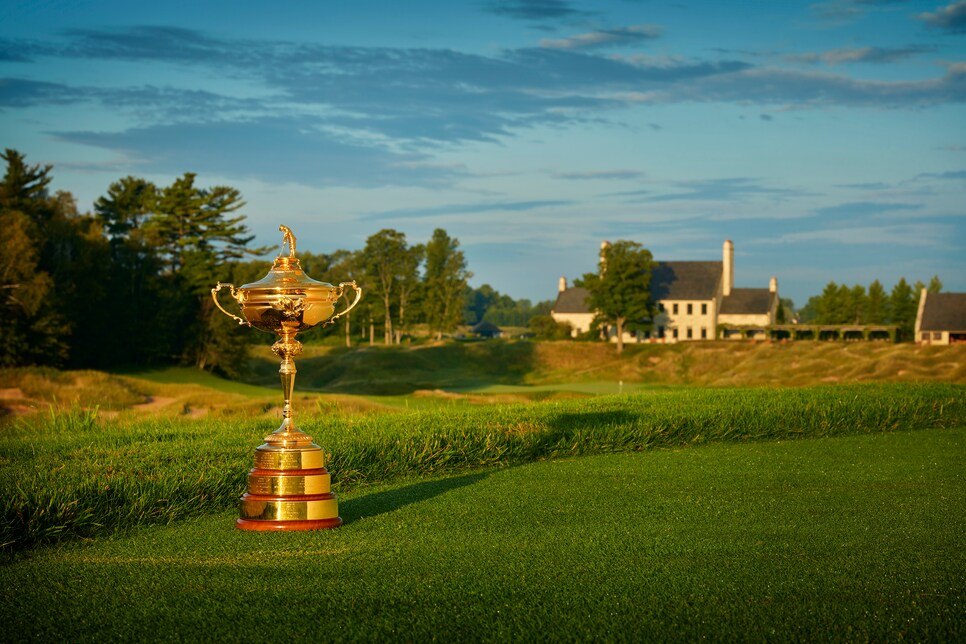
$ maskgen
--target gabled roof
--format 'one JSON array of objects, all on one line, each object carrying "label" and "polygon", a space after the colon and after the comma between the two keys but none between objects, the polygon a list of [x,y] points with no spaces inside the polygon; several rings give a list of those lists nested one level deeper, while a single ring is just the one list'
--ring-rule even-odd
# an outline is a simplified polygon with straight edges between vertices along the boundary
[{"label": "gabled roof", "polygon": [[472,333],[479,334],[495,334],[502,333],[502,330],[494,324],[488,321],[482,321],[478,323],[471,329]]},{"label": "gabled roof", "polygon": [[558,293],[558,297],[552,309],[556,313],[591,313],[588,304],[589,292],[586,288],[580,287],[570,287]]},{"label": "gabled roof", "polygon": [[730,295],[723,298],[720,311],[721,315],[736,314],[766,314],[770,312],[774,295],[768,288],[733,288]]},{"label": "gabled roof", "polygon": [[653,300],[709,300],[715,298],[721,278],[723,264],[719,261],[662,261],[657,264],[652,273],[651,294]]},{"label": "gabled roof", "polygon": [[927,293],[922,318],[920,330],[925,331],[966,331],[966,293]]}]

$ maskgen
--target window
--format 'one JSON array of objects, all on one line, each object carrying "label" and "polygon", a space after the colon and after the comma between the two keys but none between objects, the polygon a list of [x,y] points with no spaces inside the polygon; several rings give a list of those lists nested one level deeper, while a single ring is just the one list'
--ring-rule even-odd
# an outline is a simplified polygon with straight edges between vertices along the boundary
[{"label": "window", "polygon": [[706,303],[702,303],[701,308],[701,314],[703,315],[707,315],[708,309],[707,310],[707,305]]},{"label": "window", "polygon": [[664,338],[665,336],[665,328],[663,325],[659,325],[657,331],[657,337],[660,338]]},{"label": "window", "polygon": [[688,303],[687,306],[687,314],[690,315],[693,313],[693,305],[690,303]]},{"label": "window", "polygon": [[673,305],[673,314],[676,315],[678,314],[678,305],[679,304],[675,303]]},{"label": "window", "polygon": [[687,337],[688,339],[692,339],[693,335],[693,332],[691,327],[687,327]]},{"label": "window", "polygon": [[707,328],[703,327],[701,329],[701,338],[703,339],[707,339]]},{"label": "window", "polygon": [[675,328],[672,331],[672,337],[675,339],[679,338],[678,337],[678,330],[679,329]]},{"label": "window", "polygon": [[664,302],[659,302],[658,305],[658,311],[662,313],[665,312],[665,307],[663,303]]},{"label": "window", "polygon": [[924,341],[928,341],[930,338],[930,333],[928,332],[922,332],[921,335],[921,340]]},{"label": "window", "polygon": [[933,340],[942,340],[942,332],[933,332],[932,336]]}]

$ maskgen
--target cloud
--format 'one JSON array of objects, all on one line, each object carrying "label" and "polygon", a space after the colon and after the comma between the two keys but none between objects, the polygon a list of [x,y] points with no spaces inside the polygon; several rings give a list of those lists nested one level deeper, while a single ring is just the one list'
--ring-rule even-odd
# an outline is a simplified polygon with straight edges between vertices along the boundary
[{"label": "cloud", "polygon": [[820,53],[809,53],[787,56],[789,60],[808,63],[815,63],[822,62],[831,66],[852,63],[870,63],[881,64],[890,63],[917,55],[930,53],[935,51],[937,47],[924,45],[911,45],[906,47],[894,48],[867,47],[863,48],[844,48],[831,50]]},{"label": "cloud", "polygon": [[921,173],[915,177],[918,179],[922,179],[924,178],[929,179],[952,180],[962,180],[966,179],[966,170],[961,170],[959,171],[950,171],[938,173]]},{"label": "cloud", "polygon": [[820,2],[810,5],[813,14],[823,22],[832,26],[837,26],[854,21],[862,17],[871,10],[882,8],[887,9],[906,2],[908,0],[831,0],[824,2]]},{"label": "cloud", "polygon": [[952,3],[938,9],[934,12],[926,12],[918,14],[917,18],[925,22],[931,27],[954,34],[966,34],[966,0],[961,0],[958,2]]},{"label": "cloud", "polygon": [[553,174],[554,177],[566,180],[634,180],[644,178],[645,174],[642,172],[634,170],[606,170],[604,171],[570,172],[558,172]]},{"label": "cloud", "polygon": [[852,218],[863,218],[886,214],[890,212],[918,210],[922,209],[922,204],[906,203],[886,203],[862,201],[860,202],[851,202],[820,208],[814,211],[815,215],[835,221]]},{"label": "cloud", "polygon": [[563,0],[491,0],[483,4],[483,9],[493,14],[530,21],[540,21],[574,17],[584,13],[572,7],[570,3]]},{"label": "cloud", "polygon": [[523,212],[537,209],[558,207],[571,205],[575,202],[568,200],[529,200],[531,201],[503,202],[490,202],[466,204],[450,204],[421,208],[410,208],[370,213],[361,218],[365,220],[402,219],[420,218],[466,214],[479,214],[489,212]]},{"label": "cloud", "polygon": [[[644,104],[715,103],[803,109],[830,106],[848,106],[905,109],[966,101],[966,63],[949,64],[945,76],[909,81],[864,81],[840,74],[759,66],[727,58],[711,60],[642,56],[605,56],[586,49],[527,47],[486,55],[443,49],[333,46],[264,40],[224,39],[188,29],[143,26],[125,29],[67,31],[57,44],[32,43],[24,49],[32,58],[66,58],[79,65],[85,60],[130,61],[161,67],[177,65],[181,87],[124,84],[123,78],[105,77],[103,84],[83,86],[37,78],[10,78],[0,81],[0,106],[16,109],[36,106],[93,103],[110,108],[119,121],[137,124],[128,132],[58,132],[59,137],[122,152],[133,158],[150,158],[152,151],[173,155],[176,141],[191,153],[195,144],[188,132],[227,148],[250,152],[243,141],[270,132],[281,140],[291,140],[300,152],[309,140],[319,147],[324,173],[294,167],[280,159],[279,168],[313,183],[346,173],[330,164],[329,150],[344,149],[351,167],[365,177],[350,180],[350,185],[381,185],[411,181],[424,186],[435,171],[442,177],[459,176],[450,170],[426,165],[440,149],[475,142],[499,143],[529,128],[580,124],[621,118],[619,110]],[[721,184],[714,189],[683,186],[685,193],[653,197],[664,200],[713,198],[724,189]],[[238,171],[251,172],[255,163],[235,160]],[[0,40],[0,51],[15,51],[17,42]],[[373,163],[368,176],[363,159]]]},{"label": "cloud", "polygon": [[918,224],[883,226],[859,226],[826,228],[817,230],[783,234],[776,239],[776,243],[812,243],[819,242],[824,244],[850,246],[895,246],[904,248],[912,246],[923,247],[943,247],[948,245],[949,235],[955,231],[952,226]]},{"label": "cloud", "polygon": [[657,202],[692,200],[701,200],[726,201],[756,195],[769,195],[778,197],[793,196],[800,196],[806,193],[795,190],[780,188],[772,188],[756,183],[757,180],[749,178],[723,178],[717,179],[676,182],[672,185],[684,192],[659,194],[651,197],[646,201]]},{"label": "cloud", "polygon": [[622,28],[601,30],[577,35],[561,39],[545,39],[540,42],[540,47],[560,49],[593,49],[639,43],[658,38],[664,33],[660,26],[644,24]]},{"label": "cloud", "polygon": [[308,119],[297,125],[291,119],[263,118],[250,121],[161,125],[116,132],[64,131],[51,133],[60,140],[102,148],[127,157],[144,172],[180,174],[185,171],[243,177],[254,177],[276,183],[295,182],[313,186],[336,185],[363,187],[391,185],[437,185],[442,181],[453,178],[453,171],[420,165],[428,156],[412,153],[401,153],[379,146],[365,144],[319,129]]}]

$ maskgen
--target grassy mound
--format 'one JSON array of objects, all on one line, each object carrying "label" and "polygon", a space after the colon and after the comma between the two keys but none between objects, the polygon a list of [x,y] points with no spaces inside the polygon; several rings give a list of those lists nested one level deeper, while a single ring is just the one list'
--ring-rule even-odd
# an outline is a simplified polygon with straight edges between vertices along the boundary
[{"label": "grassy mound", "polygon": [[[966,388],[952,384],[843,386],[796,389],[673,389],[635,395],[512,405],[442,407],[389,414],[349,415],[325,406],[299,417],[301,426],[332,454],[329,464],[339,490],[405,477],[434,475],[581,454],[689,445],[694,443],[822,436],[966,425]],[[89,536],[142,524],[161,523],[233,507],[244,487],[253,449],[277,425],[257,417],[229,420],[159,417],[129,422],[97,422],[96,413],[78,408],[23,419],[0,430],[0,546],[9,551],[67,537]]]},{"label": "grassy mound", "polygon": [[[620,357],[612,344],[575,342],[490,341],[470,343],[446,343],[409,347],[379,346],[351,349],[310,346],[297,361],[299,389],[374,395],[406,394],[421,390],[477,390],[498,385],[537,386],[564,383],[619,381],[656,386],[696,385],[713,387],[806,386],[851,382],[946,382],[966,384],[966,345],[939,347],[877,342],[803,342],[773,343],[731,342],[698,342],[669,345],[629,345]],[[258,349],[252,383],[276,387],[278,359],[266,349]]]}]

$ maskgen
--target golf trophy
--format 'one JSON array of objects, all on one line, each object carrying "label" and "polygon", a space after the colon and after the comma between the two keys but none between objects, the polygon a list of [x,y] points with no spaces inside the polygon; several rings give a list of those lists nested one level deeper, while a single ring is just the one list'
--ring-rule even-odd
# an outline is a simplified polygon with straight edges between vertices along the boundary
[{"label": "golf trophy", "polygon": [[[212,298],[219,309],[239,323],[279,336],[272,349],[281,359],[280,374],[284,400],[282,425],[265,439],[265,443],[255,449],[253,469],[249,471],[247,491],[241,498],[240,517],[235,523],[238,529],[264,531],[314,530],[337,527],[342,524],[336,496],[330,489],[330,474],[324,466],[323,452],[311,437],[297,427],[292,416],[292,399],[296,370],[293,358],[301,353],[303,345],[295,339],[296,334],[320,325],[325,326],[351,311],[361,299],[362,291],[354,281],[333,285],[315,280],[305,275],[296,256],[296,240],[289,227],[279,226],[283,236],[282,250],[265,278],[236,288],[233,284],[219,282],[212,290]],[[226,286],[239,306],[244,318],[228,312],[218,300],[218,292]],[[340,313],[335,314],[336,304],[342,297],[347,286],[355,290],[355,300]],[[288,254],[283,254],[287,244]]]}]

